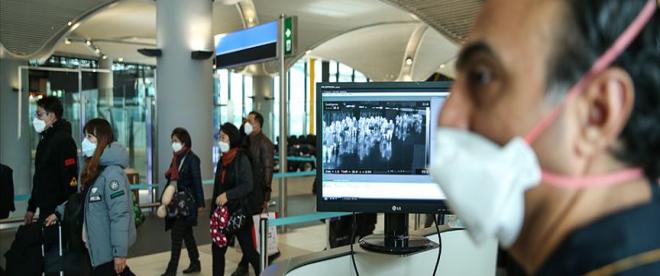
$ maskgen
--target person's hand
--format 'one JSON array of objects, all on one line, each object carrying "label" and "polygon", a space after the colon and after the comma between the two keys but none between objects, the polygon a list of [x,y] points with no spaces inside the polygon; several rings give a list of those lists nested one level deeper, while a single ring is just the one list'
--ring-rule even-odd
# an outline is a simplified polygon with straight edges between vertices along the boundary
[{"label": "person's hand", "polygon": [[223,193],[217,197],[216,200],[216,204],[219,206],[224,206],[228,201],[226,193]]},{"label": "person's hand", "polygon": [[34,212],[29,211],[27,212],[26,213],[24,217],[24,222],[25,224],[29,224],[33,222],[34,214]]},{"label": "person's hand", "polygon": [[114,264],[115,272],[118,274],[122,273],[124,270],[126,266],[126,258],[122,257],[115,257],[114,260]]},{"label": "person's hand", "polygon": [[50,214],[46,219],[44,223],[46,227],[53,225],[56,223],[58,218],[57,217],[55,214]]}]

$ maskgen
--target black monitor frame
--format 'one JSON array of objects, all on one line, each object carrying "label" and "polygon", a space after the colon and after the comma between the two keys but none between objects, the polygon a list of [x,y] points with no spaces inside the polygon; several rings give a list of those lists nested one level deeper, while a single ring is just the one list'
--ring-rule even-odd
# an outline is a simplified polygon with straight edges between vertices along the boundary
[{"label": "black monitor frame", "polygon": [[[353,201],[344,200],[330,201],[323,200],[323,168],[322,151],[317,151],[317,164],[316,168],[317,172],[317,181],[315,181],[317,196],[317,211],[348,212],[379,213],[396,214],[419,213],[427,213],[431,214],[448,213],[449,211],[444,200],[408,200],[404,199],[400,200],[390,199],[361,199]],[[316,137],[318,146],[322,145],[323,139],[322,135],[323,115],[322,94],[324,90],[331,89],[335,90],[340,89],[345,89],[352,92],[381,92],[384,90],[395,90],[405,92],[449,92],[451,84],[451,82],[378,82],[356,83],[335,83],[324,82],[316,84]]]}]

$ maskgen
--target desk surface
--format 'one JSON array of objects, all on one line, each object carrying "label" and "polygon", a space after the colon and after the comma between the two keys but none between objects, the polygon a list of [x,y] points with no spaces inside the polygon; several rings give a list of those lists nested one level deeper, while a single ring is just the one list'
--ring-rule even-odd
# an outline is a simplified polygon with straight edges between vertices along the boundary
[{"label": "desk surface", "polygon": [[[459,230],[443,227],[441,231],[442,243],[442,254],[436,275],[496,275],[497,242],[493,240],[477,247],[470,239],[465,230]],[[302,275],[328,276],[355,275],[351,258],[349,245],[295,258],[280,261],[275,263],[267,268],[261,275],[289,275],[293,276]],[[365,251],[357,245],[354,247],[356,264],[361,275],[432,275],[438,253],[437,248],[409,255],[402,256],[382,254]],[[432,241],[437,242],[438,238],[434,228],[428,228],[414,234],[428,237]]]}]

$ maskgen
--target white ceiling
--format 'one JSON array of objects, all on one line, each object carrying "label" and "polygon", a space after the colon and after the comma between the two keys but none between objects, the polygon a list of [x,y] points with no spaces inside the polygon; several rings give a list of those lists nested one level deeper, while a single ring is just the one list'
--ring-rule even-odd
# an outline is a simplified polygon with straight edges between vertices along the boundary
[{"label": "white ceiling", "polygon": [[408,40],[415,29],[420,23],[393,23],[368,27],[349,32],[326,42],[313,50],[310,54],[317,57],[335,60],[345,64],[359,71],[377,81],[393,81],[398,77],[401,69],[403,58]]},{"label": "white ceiling", "polygon": [[[400,70],[406,45],[416,25],[423,23],[415,16],[398,7],[379,0],[253,0],[260,23],[276,20],[281,13],[298,16],[298,57],[302,56],[307,49],[313,49],[313,55],[342,62],[364,73],[372,79],[383,80],[395,79]],[[85,20],[69,37],[74,38],[74,42],[68,45],[61,43],[56,46],[56,52],[61,54],[94,57],[94,52],[81,41],[89,38],[109,57],[116,58],[121,57],[127,62],[155,64],[156,59],[145,57],[137,53],[137,49],[155,46],[156,22],[156,2],[151,0],[123,0],[113,6],[103,10]],[[439,67],[440,63],[455,55],[456,45],[429,27],[419,47],[413,73],[416,80],[424,79]],[[243,28],[243,23],[236,5],[227,5],[220,1],[215,1],[213,5],[213,33],[225,33]]]}]

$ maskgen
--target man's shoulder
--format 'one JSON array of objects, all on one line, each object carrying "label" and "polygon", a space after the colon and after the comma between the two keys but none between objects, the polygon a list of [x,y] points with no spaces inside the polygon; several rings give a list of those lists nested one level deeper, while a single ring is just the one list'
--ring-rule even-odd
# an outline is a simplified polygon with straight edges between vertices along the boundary
[{"label": "man's shoulder", "polygon": [[262,144],[273,145],[272,141],[266,135],[260,132],[258,136],[260,140],[260,144]]}]

